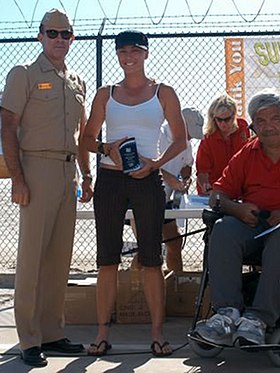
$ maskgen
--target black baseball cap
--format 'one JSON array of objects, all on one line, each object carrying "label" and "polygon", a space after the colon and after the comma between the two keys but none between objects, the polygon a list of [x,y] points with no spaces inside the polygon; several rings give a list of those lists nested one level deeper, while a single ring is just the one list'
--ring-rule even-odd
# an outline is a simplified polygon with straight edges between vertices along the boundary
[{"label": "black baseball cap", "polygon": [[123,47],[128,45],[132,45],[145,50],[148,50],[148,40],[146,36],[146,35],[139,31],[132,30],[128,30],[120,33],[116,36],[115,41],[115,46],[116,50]]}]

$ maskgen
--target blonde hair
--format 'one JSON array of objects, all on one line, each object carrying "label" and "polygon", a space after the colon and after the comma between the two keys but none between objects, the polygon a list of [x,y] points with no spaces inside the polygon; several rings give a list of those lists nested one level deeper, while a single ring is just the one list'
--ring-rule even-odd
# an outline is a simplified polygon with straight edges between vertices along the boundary
[{"label": "blonde hair", "polygon": [[223,94],[215,99],[210,105],[209,109],[208,110],[208,117],[207,121],[203,130],[204,135],[209,135],[214,133],[218,128],[215,120],[215,116],[216,116],[218,112],[228,110],[232,111],[234,118],[233,127],[238,127],[237,122],[236,116],[237,112],[237,106],[235,101],[232,97],[227,94]]}]

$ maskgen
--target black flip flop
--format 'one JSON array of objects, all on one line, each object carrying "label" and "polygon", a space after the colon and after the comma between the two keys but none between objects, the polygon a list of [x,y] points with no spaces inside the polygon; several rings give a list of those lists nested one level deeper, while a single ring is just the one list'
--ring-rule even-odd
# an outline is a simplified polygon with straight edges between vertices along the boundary
[{"label": "black flip flop", "polygon": [[[169,342],[166,341],[162,344],[161,345],[158,341],[154,341],[151,345],[151,349],[152,353],[155,357],[164,357],[169,356],[174,352],[172,351],[168,352],[164,352],[163,349],[165,346],[169,345]],[[159,353],[156,349],[157,346],[160,350],[160,352]]]},{"label": "black flip flop", "polygon": [[[109,344],[106,340],[102,340],[97,344],[93,343],[89,345],[96,348],[96,351],[94,352],[89,352],[88,350],[87,354],[90,356],[102,356],[106,355],[108,351],[112,348],[111,344]],[[104,349],[100,351],[98,351],[99,349],[102,345],[104,345]]]}]

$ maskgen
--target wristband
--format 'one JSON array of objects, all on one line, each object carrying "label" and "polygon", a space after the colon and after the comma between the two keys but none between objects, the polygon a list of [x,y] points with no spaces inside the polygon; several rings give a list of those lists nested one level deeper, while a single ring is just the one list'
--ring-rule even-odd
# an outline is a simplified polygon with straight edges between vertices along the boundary
[{"label": "wristband", "polygon": [[91,182],[92,182],[93,178],[91,174],[89,173],[84,174],[82,175],[83,181],[88,180]]},{"label": "wristband", "polygon": [[101,154],[105,155],[104,144],[105,143],[99,142],[97,147],[97,151],[100,155]]}]

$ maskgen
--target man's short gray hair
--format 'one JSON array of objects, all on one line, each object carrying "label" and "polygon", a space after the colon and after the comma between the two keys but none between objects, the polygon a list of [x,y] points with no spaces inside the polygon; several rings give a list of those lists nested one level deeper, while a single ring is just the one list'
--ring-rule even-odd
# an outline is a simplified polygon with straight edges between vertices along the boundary
[{"label": "man's short gray hair", "polygon": [[266,90],[259,92],[251,98],[251,99],[248,106],[248,112],[252,120],[254,119],[254,116],[259,110],[267,108],[274,105],[278,106],[280,109],[280,97],[279,93],[275,90],[270,89],[272,90]]}]

